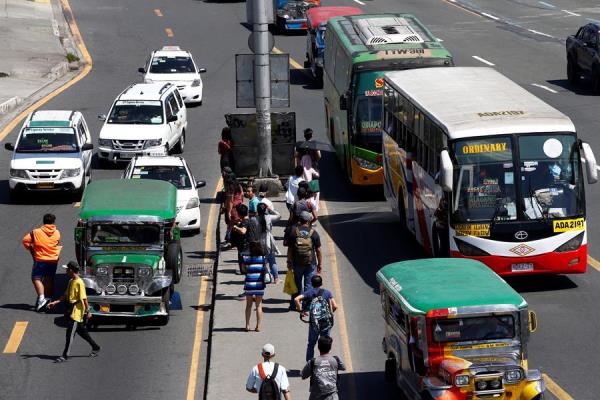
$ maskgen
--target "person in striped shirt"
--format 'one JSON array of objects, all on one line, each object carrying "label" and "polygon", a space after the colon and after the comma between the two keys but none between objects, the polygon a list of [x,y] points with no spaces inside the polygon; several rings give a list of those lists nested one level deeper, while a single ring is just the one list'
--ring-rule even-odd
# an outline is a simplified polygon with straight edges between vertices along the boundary
[{"label": "person in striped shirt", "polygon": [[265,264],[266,260],[265,256],[265,252],[260,241],[253,241],[249,243],[249,254],[243,256],[243,263],[245,264],[246,272],[244,284],[244,293],[246,297],[245,320],[246,321],[245,330],[250,332],[250,321],[253,303],[256,303],[256,315],[257,321],[255,330],[259,333],[262,317],[262,302],[265,288],[264,277],[266,268]]}]

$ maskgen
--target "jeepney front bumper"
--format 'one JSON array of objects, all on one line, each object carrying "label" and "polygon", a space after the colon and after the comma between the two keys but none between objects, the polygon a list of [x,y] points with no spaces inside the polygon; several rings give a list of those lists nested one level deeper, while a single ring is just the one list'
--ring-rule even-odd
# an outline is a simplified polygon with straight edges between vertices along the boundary
[{"label": "jeepney front bumper", "polygon": [[87,297],[90,305],[91,314],[94,316],[105,317],[130,317],[139,318],[143,317],[164,316],[168,315],[167,308],[162,296],[142,296],[120,295],[103,295],[95,296],[91,295]]}]

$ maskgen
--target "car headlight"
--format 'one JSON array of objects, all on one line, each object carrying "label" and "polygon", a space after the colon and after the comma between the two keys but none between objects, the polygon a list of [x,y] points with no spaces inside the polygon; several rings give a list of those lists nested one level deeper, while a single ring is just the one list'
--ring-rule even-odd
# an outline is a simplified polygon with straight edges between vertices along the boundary
[{"label": "car headlight", "polygon": [[68,178],[75,177],[79,176],[81,172],[81,168],[75,168],[73,169],[64,169],[61,175],[61,178]]},{"label": "car headlight", "polygon": [[380,168],[380,165],[356,156],[353,156],[354,161],[358,163],[360,167],[365,169],[372,170],[376,170]]},{"label": "car headlight", "polygon": [[188,202],[186,206],[186,209],[190,209],[197,208],[199,205],[199,200],[196,196],[195,198],[191,198]]},{"label": "car headlight", "polygon": [[140,267],[138,270],[138,275],[141,276],[146,277],[151,275],[151,268],[147,267]]},{"label": "car headlight", "polygon": [[96,272],[95,274],[99,276],[104,276],[108,275],[108,267],[102,266],[96,268]]},{"label": "car headlight", "polygon": [[581,232],[581,233],[569,240],[565,243],[557,248],[555,251],[558,252],[574,251],[578,249],[581,245],[584,236],[584,232]]},{"label": "car headlight", "polygon": [[470,256],[487,256],[490,254],[482,250],[477,247],[456,238],[454,238],[456,243],[459,250],[463,255]]},{"label": "car headlight", "polygon": [[22,169],[13,169],[11,168],[9,172],[10,177],[27,179],[29,178],[27,173],[26,170]]},{"label": "car headlight", "polygon": [[162,139],[151,139],[145,141],[144,148],[147,148],[161,146],[162,142]]},{"label": "car headlight", "polygon": [[505,372],[505,378],[506,382],[511,383],[516,383],[522,380],[523,378],[523,372],[519,369],[513,369]]},{"label": "car headlight", "polygon": [[200,79],[196,79],[192,82],[191,86],[193,87],[197,87],[200,86],[201,82],[201,80]]},{"label": "car headlight", "polygon": [[151,79],[145,78],[144,81],[144,83],[153,83],[155,82]]},{"label": "car headlight", "polygon": [[112,148],[112,140],[110,139],[98,139],[98,143],[99,147],[105,147]]},{"label": "car headlight", "polygon": [[455,387],[456,386],[467,386],[469,385],[470,377],[469,375],[457,375],[454,380]]}]

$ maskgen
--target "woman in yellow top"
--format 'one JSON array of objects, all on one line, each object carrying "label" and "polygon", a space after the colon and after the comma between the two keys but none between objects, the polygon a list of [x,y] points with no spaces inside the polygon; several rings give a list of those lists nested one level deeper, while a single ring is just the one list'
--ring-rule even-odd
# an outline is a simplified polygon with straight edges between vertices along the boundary
[{"label": "woman in yellow top", "polygon": [[58,363],[67,361],[69,354],[72,342],[76,333],[93,347],[89,357],[96,357],[100,351],[100,347],[90,336],[86,328],[84,319],[90,318],[90,311],[85,289],[85,285],[79,275],[79,264],[75,261],[70,261],[67,265],[62,266],[67,269],[67,273],[70,279],[67,289],[64,295],[48,304],[48,308],[52,308],[61,301],[67,299],[66,309],[67,323],[66,342],[62,356],[58,358],[54,361]]}]

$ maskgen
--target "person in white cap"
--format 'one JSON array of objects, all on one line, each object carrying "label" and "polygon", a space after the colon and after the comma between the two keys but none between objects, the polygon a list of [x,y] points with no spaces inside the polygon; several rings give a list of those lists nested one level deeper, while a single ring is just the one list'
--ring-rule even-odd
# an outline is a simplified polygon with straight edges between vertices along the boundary
[{"label": "person in white cap", "polygon": [[275,354],[275,349],[272,344],[268,343],[263,346],[261,353],[264,361],[253,367],[248,377],[246,384],[246,391],[253,393],[259,393],[259,398],[276,399],[280,398],[282,393],[285,400],[291,400],[288,377],[285,367],[271,361]]}]

